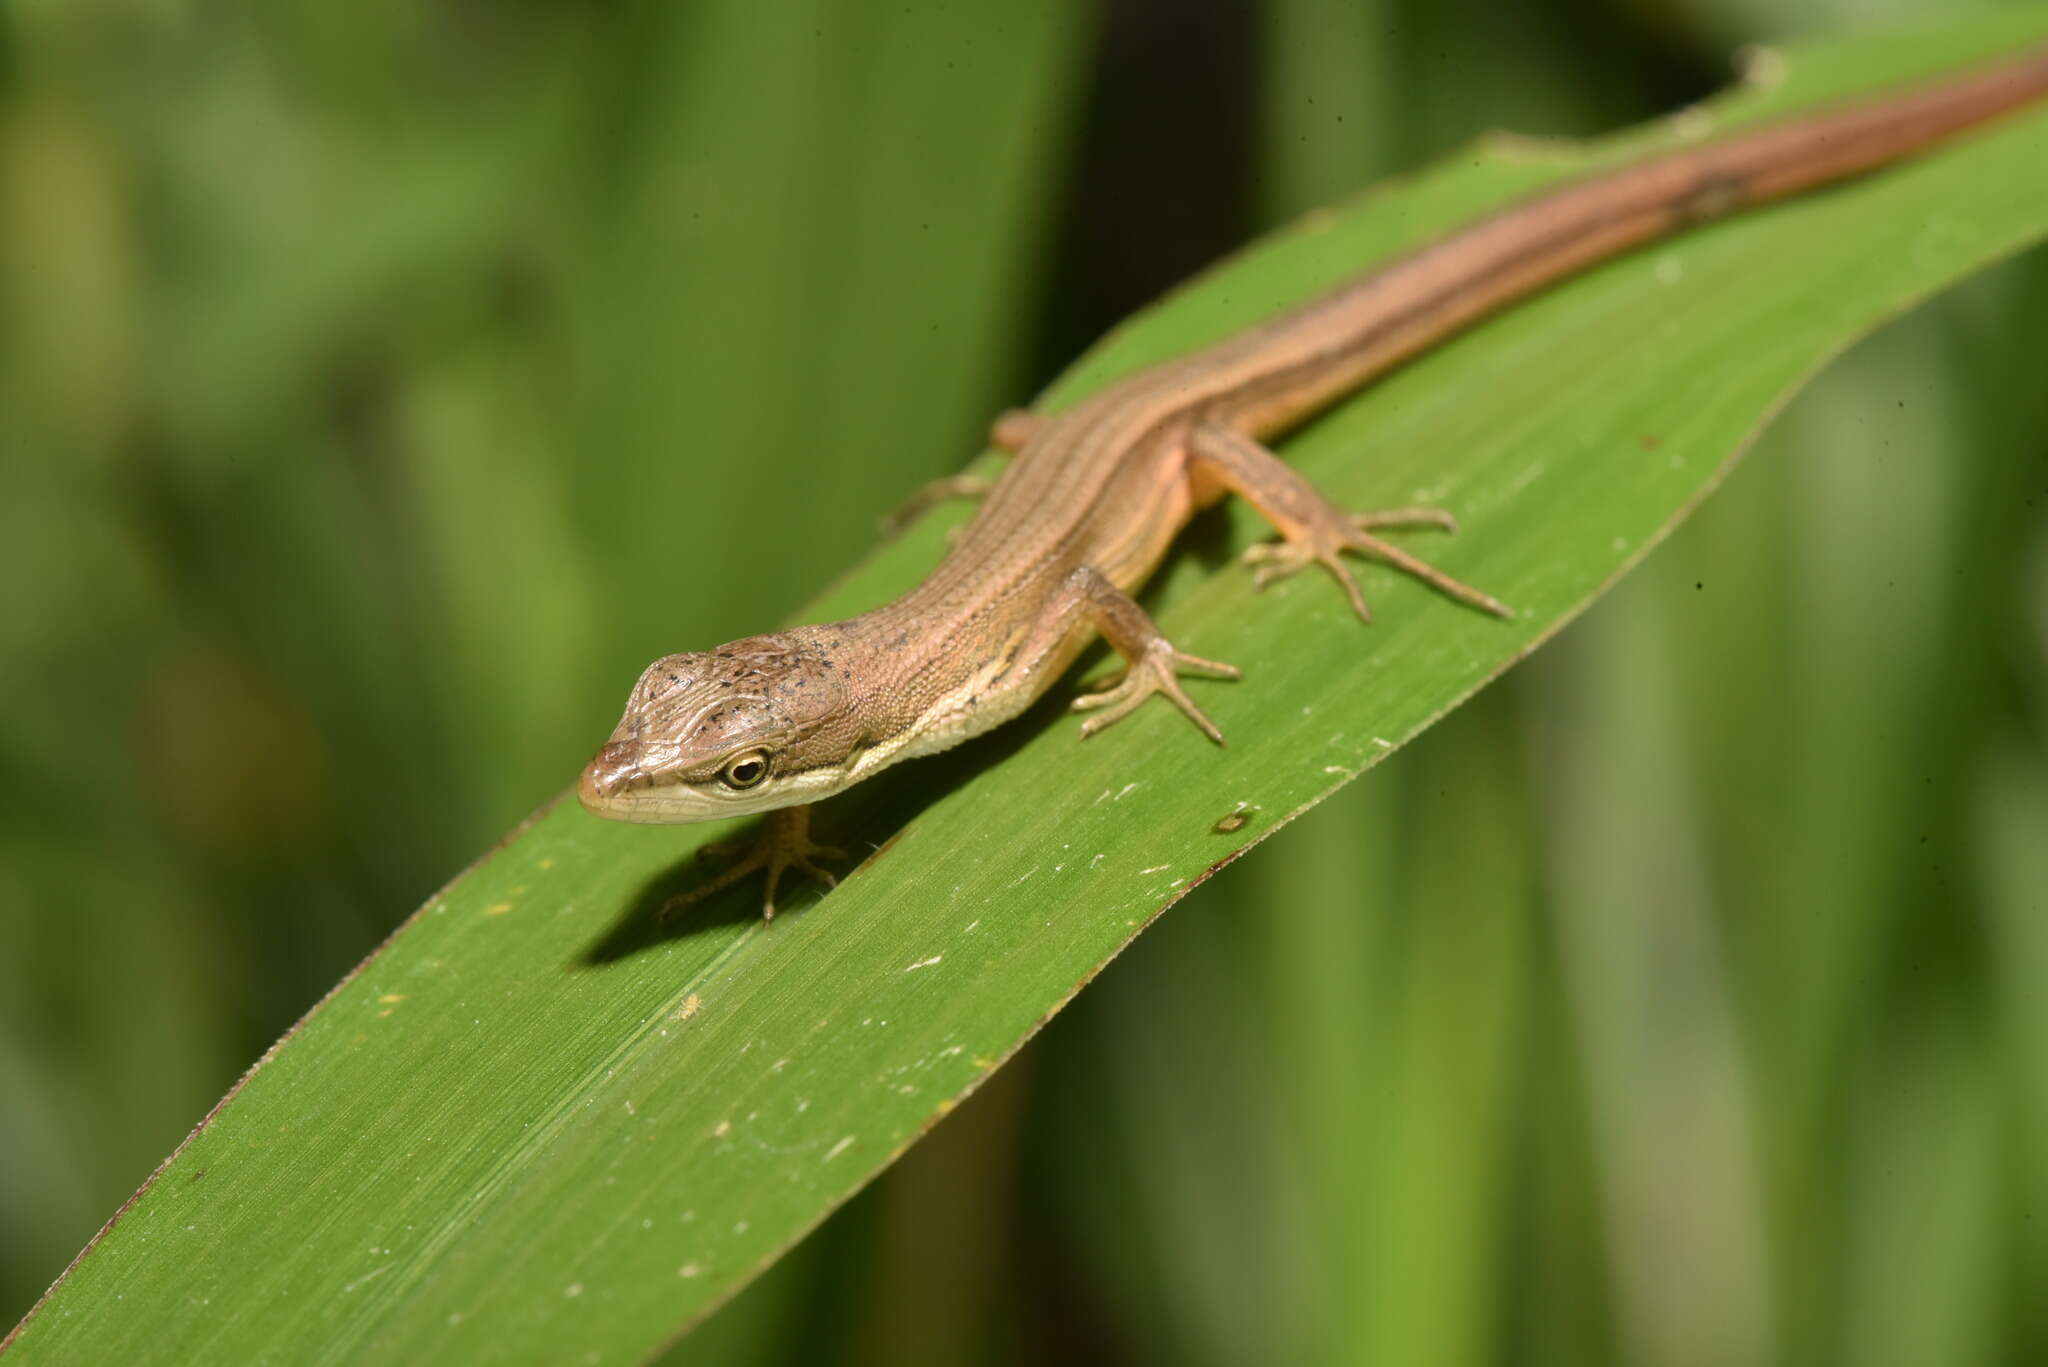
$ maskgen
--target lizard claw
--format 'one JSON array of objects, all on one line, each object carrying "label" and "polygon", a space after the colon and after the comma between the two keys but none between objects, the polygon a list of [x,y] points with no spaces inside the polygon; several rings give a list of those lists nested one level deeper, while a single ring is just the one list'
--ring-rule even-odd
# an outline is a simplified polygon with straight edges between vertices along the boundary
[{"label": "lizard claw", "polygon": [[1243,677],[1236,667],[1176,650],[1162,638],[1154,638],[1140,658],[1102,682],[1097,691],[1074,698],[1072,710],[1103,709],[1082,723],[1081,732],[1085,739],[1126,716],[1155,693],[1165,695],[1216,744],[1225,744],[1220,728],[1190,699],[1177,678],[1181,670],[1214,678],[1235,680]]},{"label": "lizard claw", "polygon": [[1322,517],[1297,528],[1289,528],[1278,541],[1255,544],[1241,555],[1241,562],[1257,567],[1252,581],[1259,590],[1312,564],[1322,564],[1339,582],[1359,618],[1370,625],[1374,617],[1349,565],[1341,558],[1346,550],[1377,559],[1426,583],[1453,598],[1497,616],[1510,616],[1510,610],[1500,601],[1453,578],[1397,546],[1371,534],[1370,529],[1427,527],[1455,532],[1457,523],[1450,513],[1437,508],[1403,508],[1356,515]]},{"label": "lizard claw", "polygon": [[812,841],[809,836],[809,807],[799,806],[771,811],[760,835],[752,843],[724,842],[700,846],[699,856],[712,855],[738,856],[738,862],[704,883],[663,903],[656,917],[664,921],[684,907],[697,902],[757,872],[765,872],[766,884],[763,906],[763,920],[772,920],[776,912],[775,897],[783,871],[792,869],[823,881],[828,888],[837,887],[837,878],[817,860],[847,860],[844,850]]},{"label": "lizard claw", "polygon": [[1349,515],[1328,501],[1296,471],[1247,436],[1217,422],[1203,422],[1191,434],[1189,451],[1196,464],[1225,487],[1251,501],[1280,532],[1279,540],[1253,546],[1243,553],[1242,561],[1257,568],[1253,584],[1260,589],[1311,564],[1322,564],[1337,578],[1358,617],[1370,623],[1370,607],[1343,556],[1348,551],[1382,561],[1461,602],[1499,616],[1512,615],[1502,603],[1373,534],[1377,529],[1422,528],[1456,531],[1456,520],[1443,508],[1406,507]]}]

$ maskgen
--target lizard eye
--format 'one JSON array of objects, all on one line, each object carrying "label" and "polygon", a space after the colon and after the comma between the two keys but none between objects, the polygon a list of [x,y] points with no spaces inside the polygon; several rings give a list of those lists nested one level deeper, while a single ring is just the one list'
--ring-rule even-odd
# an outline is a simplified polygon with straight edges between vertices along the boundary
[{"label": "lizard eye", "polygon": [[744,790],[757,786],[767,777],[769,770],[769,757],[766,751],[753,750],[736,757],[727,763],[720,774],[720,780],[727,787],[736,790]]}]

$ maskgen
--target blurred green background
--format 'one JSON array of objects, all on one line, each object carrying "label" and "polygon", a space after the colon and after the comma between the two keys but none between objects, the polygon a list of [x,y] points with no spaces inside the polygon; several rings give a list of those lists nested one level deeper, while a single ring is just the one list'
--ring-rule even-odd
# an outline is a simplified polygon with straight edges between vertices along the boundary
[{"label": "blurred green background", "polygon": [[[262,1049],[432,890],[574,774],[647,658],[765,628],[874,542],[876,519],[920,481],[964,464],[994,410],[1022,400],[1102,328],[1250,235],[1498,127],[1575,134],[1644,119],[1714,90],[1739,43],[1952,10],[1940,0],[696,0],[689,4],[18,0],[0,24],[0,1240],[0,1323],[11,1322]],[[1887,330],[1824,375],[1677,540],[1529,665],[1181,905],[971,1102],[676,1354],[714,1362],[2015,1362],[2048,1360],[2048,262],[2035,252]]]}]

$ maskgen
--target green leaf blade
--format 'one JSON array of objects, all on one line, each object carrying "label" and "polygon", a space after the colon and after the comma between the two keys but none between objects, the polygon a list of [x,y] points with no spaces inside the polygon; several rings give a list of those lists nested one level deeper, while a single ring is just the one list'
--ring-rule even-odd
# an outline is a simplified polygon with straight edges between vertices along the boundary
[{"label": "green leaf blade", "polygon": [[[1059,710],[1067,689],[986,742],[893,771],[820,815],[826,838],[869,853],[832,896],[762,925],[746,889],[658,929],[651,908],[694,875],[688,852],[723,831],[610,826],[558,802],[434,899],[255,1070],[55,1289],[13,1342],[25,1360],[216,1359],[638,1359],[720,1302],[912,1143],[1166,907],[1224,862],[1361,772],[1555,631],[1670,530],[1805,376],[1887,316],[2048,232],[2048,114],[2030,113],[1915,164],[1627,256],[1474,330],[1338,409],[1287,445],[1287,456],[1341,501],[1361,507],[1433,500],[1459,514],[1460,537],[1416,542],[1429,556],[1515,605],[1509,623],[1462,611],[1380,570],[1364,572],[1379,624],[1361,629],[1332,585],[1306,574],[1258,598],[1221,557],[1261,534],[1241,509],[1197,536],[1149,597],[1178,646],[1243,666],[1244,683],[1196,685],[1231,742],[1215,751],[1167,707],[1150,707],[1083,747]],[[1653,131],[1580,152],[1466,157],[1261,246],[1119,331],[1054,390],[1055,403],[1151,360],[1181,352],[1542,183],[1639,151]],[[2048,21],[2017,14],[1795,54],[1785,86],[1737,100],[1722,118],[1748,119],[1953,68],[2048,35]],[[814,607],[816,618],[857,610],[913,583],[943,543],[936,523],[879,552]],[[1272,915],[1331,915],[1332,908],[1281,906]]]}]

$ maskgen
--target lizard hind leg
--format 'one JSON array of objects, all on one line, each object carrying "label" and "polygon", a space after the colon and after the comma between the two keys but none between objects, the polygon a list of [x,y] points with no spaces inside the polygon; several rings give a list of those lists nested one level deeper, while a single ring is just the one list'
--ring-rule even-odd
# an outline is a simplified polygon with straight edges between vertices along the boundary
[{"label": "lizard hind leg", "polygon": [[1188,451],[1191,464],[1258,508],[1280,533],[1280,541],[1253,546],[1243,555],[1246,563],[1258,566],[1254,583],[1259,588],[1312,564],[1321,564],[1339,580],[1360,619],[1370,623],[1371,611],[1342,553],[1352,551],[1377,559],[1472,607],[1503,617],[1511,611],[1495,598],[1452,577],[1373,533],[1376,529],[1426,527],[1456,531],[1452,515],[1436,508],[1403,508],[1350,516],[1327,501],[1299,472],[1255,442],[1218,422],[1203,422],[1191,435]]},{"label": "lizard hind leg", "polygon": [[1097,684],[1096,690],[1073,700],[1073,710],[1101,709],[1081,725],[1084,738],[1124,718],[1155,693],[1166,696],[1216,744],[1225,743],[1220,729],[1185,692],[1178,678],[1182,672],[1229,680],[1243,677],[1236,667],[1176,650],[1135,601],[1093,567],[1082,567],[1069,577],[1065,589],[1071,606],[1080,608],[1125,660],[1124,669]]}]

